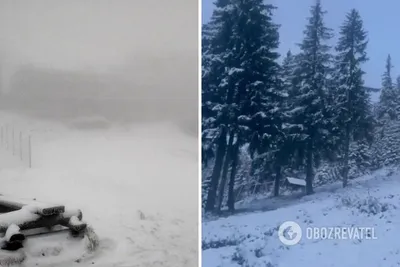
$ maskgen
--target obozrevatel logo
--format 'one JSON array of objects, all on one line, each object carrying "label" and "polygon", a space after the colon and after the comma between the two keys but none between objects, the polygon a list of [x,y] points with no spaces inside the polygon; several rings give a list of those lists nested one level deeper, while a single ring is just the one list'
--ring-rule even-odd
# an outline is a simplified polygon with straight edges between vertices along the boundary
[{"label": "obozrevatel logo", "polygon": [[289,246],[296,245],[301,239],[302,235],[302,231],[300,225],[295,222],[291,221],[287,221],[283,223],[282,223],[279,228],[278,233],[280,241],[285,245]]}]

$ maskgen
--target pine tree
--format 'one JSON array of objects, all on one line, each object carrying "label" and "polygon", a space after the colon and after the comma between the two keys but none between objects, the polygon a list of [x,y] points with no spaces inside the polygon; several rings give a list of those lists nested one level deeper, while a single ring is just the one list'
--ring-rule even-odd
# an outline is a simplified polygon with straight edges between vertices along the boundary
[{"label": "pine tree", "polygon": [[301,80],[302,71],[301,67],[300,55],[294,55],[289,51],[283,61],[281,74],[284,90],[289,95],[284,104],[283,113],[283,128],[286,139],[285,144],[288,161],[286,167],[298,171],[303,167],[304,153],[305,152],[304,143],[306,136],[304,132],[302,119],[300,115],[304,111],[303,107],[297,105],[300,98]]},{"label": "pine tree", "polygon": [[[298,70],[297,66],[299,66],[299,62],[297,62],[298,56],[291,54],[293,53],[289,50],[286,55],[286,56],[283,60],[282,64],[281,71],[282,84],[288,94],[288,100],[289,102],[291,98],[296,96],[299,92],[299,76],[297,72],[296,71]],[[289,104],[292,105],[292,103]]]},{"label": "pine tree", "polygon": [[386,61],[385,71],[382,77],[382,89],[380,97],[380,100],[378,108],[378,117],[379,119],[387,117],[393,120],[397,118],[398,94],[395,89],[392,79],[391,71],[393,67],[391,61],[391,57],[389,54]]},{"label": "pine tree", "polygon": [[207,190],[205,207],[205,211],[213,211],[215,207],[218,186],[220,181],[222,167],[226,151],[229,122],[229,106],[232,101],[227,95],[231,93],[233,89],[228,83],[227,78],[229,74],[226,67],[230,64],[229,56],[232,49],[232,42],[233,28],[235,23],[234,18],[234,7],[230,0],[217,0],[215,4],[216,6],[210,21],[210,22],[203,26],[202,45],[202,136],[203,150],[207,151],[211,146],[216,150],[213,169],[210,179],[209,186],[205,189]]},{"label": "pine tree", "polygon": [[325,12],[322,9],[320,1],[317,0],[316,4],[310,10],[311,16],[308,20],[304,34],[304,39],[300,45],[299,64],[300,84],[299,93],[295,100],[297,109],[295,113],[296,118],[296,122],[303,125],[301,134],[306,135],[305,144],[306,174],[306,193],[309,194],[313,193],[313,165],[317,155],[317,151],[324,146],[329,138],[329,131],[327,131],[327,84],[327,80],[331,72],[331,65],[332,57],[330,53],[330,47],[327,43],[332,37],[331,29],[326,27],[324,21],[324,16]]},{"label": "pine tree", "polygon": [[392,78],[391,71],[393,67],[391,60],[391,58],[390,53],[387,57],[385,69],[385,71],[382,77],[382,84],[383,88],[393,89],[393,83]]},{"label": "pine tree", "polygon": [[367,173],[375,168],[374,163],[374,159],[376,159],[377,155],[372,154],[371,143],[366,140],[359,140],[352,143],[350,147],[349,158],[349,169],[348,178],[354,178],[359,177]]},{"label": "pine tree", "polygon": [[396,89],[400,91],[400,77],[399,75],[396,79]]},{"label": "pine tree", "polygon": [[389,166],[398,165],[400,162],[400,121],[394,120],[380,126],[376,132],[377,136],[375,141],[373,145],[374,158],[376,159],[377,167]]},{"label": "pine tree", "polygon": [[[254,126],[260,112],[277,112],[276,107],[280,100],[274,98],[277,94],[273,89],[278,82],[277,77],[279,66],[276,60],[279,56],[274,50],[278,47],[278,27],[272,21],[272,14],[273,6],[264,4],[262,0],[233,0],[228,2],[224,1],[217,2],[217,9],[214,13],[211,21],[205,28],[205,35],[208,39],[204,41],[205,46],[203,53],[205,69],[203,77],[203,116],[209,119],[204,119],[204,133],[218,133],[216,144],[216,153],[214,167],[207,198],[205,211],[220,210],[221,203],[229,168],[231,165],[230,185],[228,190],[233,190],[234,186],[236,167],[235,159],[239,150],[237,146],[243,143],[241,139],[245,136],[242,131],[249,133],[255,129],[248,126]],[[240,118],[247,117],[245,125],[241,125]],[[233,197],[234,195],[231,191],[228,196]],[[228,203],[235,203],[231,198]],[[234,206],[230,206],[231,211]]]},{"label": "pine tree", "polygon": [[240,119],[247,128],[246,135],[252,136],[250,142],[252,151],[257,153],[255,160],[262,162],[260,167],[264,177],[271,167],[275,175],[276,192],[279,188],[281,173],[280,169],[282,161],[287,158],[280,154],[282,144],[285,139],[282,129],[282,109],[287,94],[285,93],[279,76],[280,72],[280,67],[277,61],[279,54],[275,51],[278,47],[279,43],[278,25],[273,22],[272,17],[275,7],[271,5],[265,4],[263,0],[243,0],[238,2],[241,11],[238,26],[238,50],[239,60],[244,69],[238,89],[239,94],[243,96],[240,102]]},{"label": "pine tree", "polygon": [[363,77],[362,64],[368,60],[366,52],[367,44],[367,33],[363,27],[363,22],[357,10],[353,9],[347,14],[344,22],[340,29],[340,35],[336,50],[338,54],[336,60],[336,69],[338,72],[336,76],[336,80],[338,84],[335,94],[335,107],[337,118],[337,123],[340,129],[344,129],[342,136],[344,153],[343,160],[343,187],[347,186],[349,170],[349,161],[350,145],[354,138],[361,140],[363,136],[358,135],[354,136],[355,133],[364,133],[369,130],[368,126],[371,119],[369,100],[369,96],[363,85]]}]

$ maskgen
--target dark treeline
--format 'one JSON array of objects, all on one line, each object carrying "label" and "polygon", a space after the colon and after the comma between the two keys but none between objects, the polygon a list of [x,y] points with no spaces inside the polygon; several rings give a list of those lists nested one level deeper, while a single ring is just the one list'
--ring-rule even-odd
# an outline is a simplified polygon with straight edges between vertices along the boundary
[{"label": "dark treeline", "polygon": [[[343,15],[343,22],[338,32],[333,32],[323,20],[326,13],[318,0],[311,8],[303,34],[303,40],[299,40],[299,51],[296,55],[288,51],[280,65],[277,50],[279,46],[279,26],[274,22],[273,15],[275,7],[262,0],[217,0],[215,9],[209,22],[202,28],[202,158],[203,180],[203,207],[206,212],[219,212],[224,205],[233,212],[239,191],[255,191],[249,184],[273,182],[272,192],[274,196],[279,196],[284,178],[289,176],[306,179],[306,194],[313,194],[315,185],[340,179],[346,188],[348,181],[380,167],[397,163],[400,159],[399,117],[400,113],[400,78],[397,84],[392,81],[391,60],[389,55],[382,79],[380,103],[373,104],[363,80],[363,65],[368,59],[367,53],[368,35],[359,12],[354,9]],[[334,34],[340,38],[334,48],[328,45]]]}]

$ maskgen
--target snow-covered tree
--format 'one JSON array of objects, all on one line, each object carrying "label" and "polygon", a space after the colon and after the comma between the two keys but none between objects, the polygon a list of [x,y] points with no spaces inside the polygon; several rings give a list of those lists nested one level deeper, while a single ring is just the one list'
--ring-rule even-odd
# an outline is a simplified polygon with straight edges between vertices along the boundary
[{"label": "snow-covered tree", "polygon": [[400,91],[400,76],[397,76],[396,81],[396,89]]},{"label": "snow-covered tree", "polygon": [[254,161],[259,163],[258,167],[263,177],[268,176],[271,169],[274,174],[276,187],[274,191],[278,194],[280,182],[282,161],[287,158],[282,155],[282,147],[285,137],[282,130],[283,120],[283,110],[287,94],[285,91],[280,78],[280,68],[277,62],[279,55],[276,51],[279,43],[278,25],[275,24],[272,19],[272,13],[275,8],[271,5],[265,4],[263,0],[247,0],[245,1],[238,1],[241,12],[238,26],[239,36],[238,50],[240,55],[240,62],[244,69],[239,87],[239,94],[243,95],[241,103],[240,123],[246,126],[248,130],[246,134],[251,136],[249,147],[254,157]]},{"label": "snow-covered tree", "polygon": [[376,133],[376,137],[373,146],[373,150],[375,158],[376,158],[378,167],[380,167],[400,164],[400,122],[397,120],[389,120],[386,124],[382,125],[377,129]]},{"label": "snow-covered tree", "polygon": [[299,92],[295,100],[297,110],[293,112],[296,124],[302,124],[302,130],[301,134],[306,135],[304,142],[305,146],[306,172],[306,190],[307,194],[313,193],[313,166],[315,157],[327,142],[329,138],[327,111],[328,80],[331,74],[332,68],[332,57],[328,43],[332,36],[332,30],[326,27],[324,21],[324,17],[325,11],[323,11],[320,1],[317,1],[315,5],[310,8],[311,15],[308,20],[304,34],[304,39],[300,45],[299,64],[299,73],[300,85]]},{"label": "snow-covered tree", "polygon": [[363,85],[363,79],[364,71],[362,71],[362,64],[368,60],[366,52],[367,44],[367,33],[364,29],[362,20],[357,10],[353,9],[346,15],[346,19],[340,29],[340,35],[336,50],[338,54],[336,58],[336,69],[337,71],[335,79],[337,85],[334,96],[334,107],[338,128],[343,130],[341,136],[343,148],[343,187],[347,185],[349,170],[350,169],[349,162],[350,145],[353,140],[361,140],[364,136],[361,135],[372,131],[370,126],[372,122],[369,95],[366,91]]},{"label": "snow-covered tree", "polygon": [[228,82],[230,72],[228,68],[231,64],[230,56],[235,53],[231,53],[233,48],[232,37],[234,32],[235,18],[234,14],[235,10],[234,5],[228,0],[217,0],[215,3],[216,7],[210,20],[207,24],[203,26],[202,46],[202,135],[203,151],[215,150],[215,154],[213,170],[207,186],[204,188],[207,190],[205,208],[206,211],[213,211],[216,203],[217,191],[220,180],[223,163],[226,152],[228,130],[230,117],[229,110],[232,104],[232,98],[227,96],[232,94],[233,89]]},{"label": "snow-covered tree", "polygon": [[203,43],[203,136],[208,136],[207,140],[220,140],[208,142],[215,145],[216,149],[214,164],[214,170],[211,176],[205,209],[209,212],[215,208],[219,211],[229,173],[228,204],[230,210],[234,209],[233,193],[239,148],[242,143],[249,141],[247,136],[259,136],[269,143],[259,144],[258,149],[263,149],[275,151],[272,145],[277,139],[282,124],[279,106],[286,95],[281,92],[281,83],[279,77],[279,65],[277,61],[279,55],[276,51],[279,41],[278,26],[272,20],[273,6],[265,4],[263,0],[234,0],[226,2],[220,1],[216,3],[217,7],[209,24],[205,25],[203,39],[207,38]]},{"label": "snow-covered tree", "polygon": [[392,77],[392,73],[391,73],[393,66],[391,62],[391,57],[389,54],[386,61],[385,71],[382,77],[382,89],[380,97],[380,101],[378,107],[378,118],[380,119],[388,116],[392,120],[397,119],[398,115],[397,112],[398,106],[398,102],[399,94],[395,87],[393,83]]}]

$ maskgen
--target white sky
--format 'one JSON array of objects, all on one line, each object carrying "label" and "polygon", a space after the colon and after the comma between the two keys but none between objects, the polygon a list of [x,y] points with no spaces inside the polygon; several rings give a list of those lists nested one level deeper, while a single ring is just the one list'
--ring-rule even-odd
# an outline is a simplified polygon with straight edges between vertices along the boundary
[{"label": "white sky", "polygon": [[197,0],[170,0],[166,1],[154,0],[43,0],[1,0],[0,5],[0,47],[3,58],[10,62],[26,62],[59,68],[79,68],[86,67],[98,69],[107,68],[111,65],[117,65],[137,55],[144,56],[164,55],[168,53],[197,53]]}]

